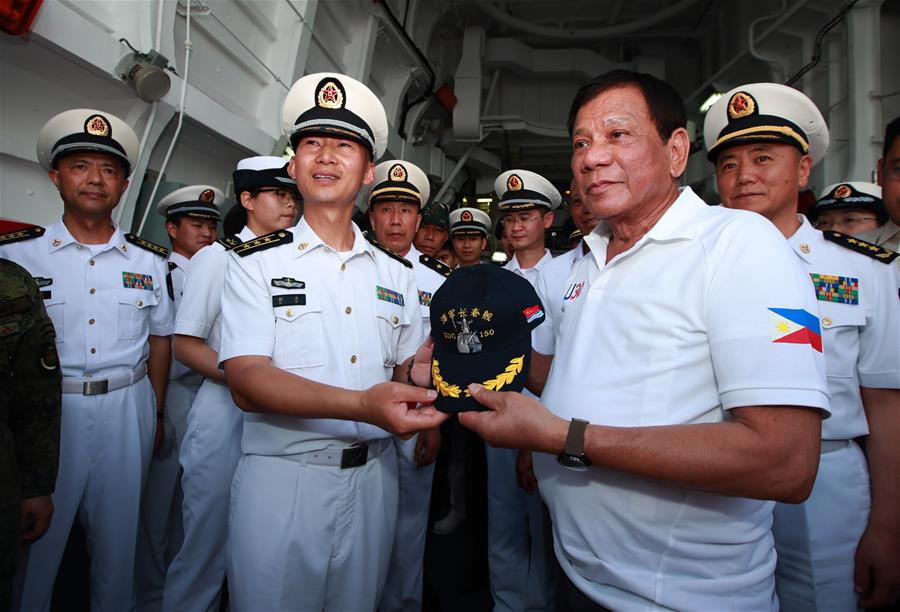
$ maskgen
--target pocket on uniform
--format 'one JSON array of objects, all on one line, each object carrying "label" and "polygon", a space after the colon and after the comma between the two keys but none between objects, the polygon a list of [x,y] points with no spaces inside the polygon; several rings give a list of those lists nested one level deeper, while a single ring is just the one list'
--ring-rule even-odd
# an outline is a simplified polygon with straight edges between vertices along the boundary
[{"label": "pocket on uniform", "polygon": [[376,320],[379,332],[383,363],[384,367],[392,367],[397,364],[398,356],[397,351],[401,333],[404,327],[411,325],[404,307],[382,300],[376,300]]},{"label": "pocket on uniform", "polygon": [[319,302],[305,292],[285,292],[273,295],[273,306],[275,317],[275,343],[273,351],[273,365],[283,369],[292,369],[325,366],[327,362],[323,324],[322,308]]},{"label": "pocket on uniform", "polygon": [[52,290],[50,298],[44,299],[43,303],[48,314],[53,324],[56,335],[56,343],[63,343],[65,336],[65,314],[66,294],[62,291]]},{"label": "pocket on uniform", "polygon": [[156,306],[158,302],[154,292],[132,289],[117,292],[117,321],[118,339],[124,340],[145,337],[149,332],[149,326],[150,308]]},{"label": "pocket on uniform", "polygon": [[[836,345],[830,348],[842,351],[851,345],[847,343],[859,342],[856,337],[860,330],[866,323],[864,311],[856,310],[860,307],[849,305],[830,307],[820,303],[821,324],[824,331],[824,341],[826,345],[830,342]],[[845,359],[831,359],[825,358],[827,377],[851,378],[854,374],[855,362]]]}]

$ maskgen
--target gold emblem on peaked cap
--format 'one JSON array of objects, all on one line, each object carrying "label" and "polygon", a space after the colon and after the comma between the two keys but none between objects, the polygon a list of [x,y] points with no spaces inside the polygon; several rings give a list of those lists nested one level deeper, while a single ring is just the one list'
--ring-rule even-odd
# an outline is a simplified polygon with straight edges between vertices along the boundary
[{"label": "gold emblem on peaked cap", "polygon": [[752,96],[745,92],[741,91],[734,93],[728,103],[727,112],[729,120],[739,119],[753,114],[756,110],[757,105]]},{"label": "gold emblem on peaked cap", "polygon": [[836,198],[845,198],[851,195],[852,192],[850,186],[845,184],[841,184],[834,190],[833,195]]},{"label": "gold emblem on peaked cap", "polygon": [[390,180],[397,182],[403,182],[407,181],[407,170],[399,163],[394,165],[390,168],[389,175]]},{"label": "gold emblem on peaked cap", "polygon": [[209,203],[214,201],[215,195],[213,189],[207,189],[200,193],[198,200],[204,202]]},{"label": "gold emblem on peaked cap", "polygon": [[473,218],[472,212],[468,211],[463,211],[461,214],[461,220],[465,222],[471,222]]},{"label": "gold emblem on peaked cap", "polygon": [[84,133],[96,136],[111,137],[111,127],[109,122],[103,115],[95,114],[87,118],[84,125]]},{"label": "gold emblem on peaked cap", "polygon": [[520,177],[515,174],[511,174],[507,181],[507,189],[510,191],[520,191],[523,187],[523,183]]},{"label": "gold emblem on peaked cap", "polygon": [[335,80],[326,80],[320,87],[317,93],[317,106],[330,109],[338,109],[343,107],[344,103],[344,97],[343,90]]}]

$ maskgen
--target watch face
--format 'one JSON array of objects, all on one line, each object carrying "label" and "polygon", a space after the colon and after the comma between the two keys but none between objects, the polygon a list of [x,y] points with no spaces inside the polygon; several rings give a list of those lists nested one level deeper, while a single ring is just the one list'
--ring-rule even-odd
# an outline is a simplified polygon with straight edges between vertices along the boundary
[{"label": "watch face", "polygon": [[562,453],[557,456],[557,460],[559,464],[568,469],[571,469],[577,471],[586,471],[590,464],[590,462],[584,457],[566,454]]}]

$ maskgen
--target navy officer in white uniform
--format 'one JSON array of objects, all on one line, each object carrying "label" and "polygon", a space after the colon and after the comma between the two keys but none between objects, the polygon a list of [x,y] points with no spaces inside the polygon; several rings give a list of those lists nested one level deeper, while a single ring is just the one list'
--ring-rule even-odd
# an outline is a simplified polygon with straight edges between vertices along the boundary
[{"label": "navy officer in white uniform", "polygon": [[[823,424],[819,469],[811,496],[802,504],[776,504],[773,529],[778,556],[776,587],[782,610],[847,610],[890,605],[900,591],[900,490],[897,486],[900,445],[900,307],[897,297],[896,254],[841,232],[815,230],[806,217],[797,214],[799,191],[807,185],[811,167],[823,158],[828,146],[828,128],[816,105],[800,91],[780,84],[756,83],[737,87],[723,96],[707,113],[704,129],[709,159],[715,163],[718,188],[725,207],[754,211],[768,218],[782,234],[812,282],[821,315],[831,415]],[[852,184],[840,184],[830,191],[838,202],[862,201]],[[866,436],[866,456],[855,440]]]},{"label": "navy officer in white uniform", "polygon": [[708,206],[680,181],[690,150],[684,106],[673,87],[647,74],[616,70],[599,76],[578,91],[569,112],[573,178],[600,223],[586,239],[591,251],[574,266],[572,279],[584,283],[581,293],[567,304],[541,403],[522,394],[491,392],[473,384],[473,397],[491,410],[463,413],[460,420],[496,446],[534,449],[535,474],[552,518],[555,550],[565,575],[564,592],[571,604],[620,609],[777,610],[774,586],[775,553],[771,533],[772,499],[798,503],[808,495],[815,477],[822,417],[828,405],[816,304],[805,273],[776,229],[759,215]]},{"label": "navy officer in white uniform", "polygon": [[152,451],[162,441],[164,406],[170,364],[173,303],[166,289],[166,249],[123,231],[112,222],[112,212],[124,192],[137,155],[138,141],[133,131],[120,118],[96,109],[71,109],[51,118],[38,134],[37,157],[59,191],[63,204],[63,218],[46,229],[37,227],[0,237],[0,255],[21,264],[36,278],[57,334],[57,348],[64,377],[58,481],[52,498],[55,511],[48,533],[29,548],[21,604],[22,611],[49,611],[54,582],[73,522],[78,519],[86,531],[91,559],[90,597],[93,610],[129,610],[135,605],[134,578],[141,495]]},{"label": "navy officer in white uniform", "polygon": [[[530,495],[517,484],[517,450],[486,446],[488,501],[488,555],[494,611],[549,610],[553,608],[555,597],[555,569],[548,512],[540,496]],[[505,268],[527,279],[535,289],[544,304],[548,303],[546,281],[542,272],[554,259],[545,245],[545,231],[553,224],[553,211],[561,204],[561,195],[554,185],[540,174],[522,169],[511,169],[499,175],[494,182],[494,190],[499,199],[498,205],[513,253]],[[532,332],[532,342],[534,350],[544,355],[553,354],[553,318],[548,315],[548,320]],[[526,390],[525,395],[536,397]]]},{"label": "navy officer in white uniform", "polygon": [[[408,440],[393,437],[399,472],[399,507],[392,555],[384,592],[378,607],[381,612],[422,609],[423,563],[435,459],[440,447],[440,430],[425,430]],[[430,299],[452,270],[439,260],[419,252],[412,242],[422,218],[422,208],[427,204],[430,191],[428,177],[417,165],[397,159],[380,162],[375,168],[375,180],[363,189],[363,198],[368,206],[368,216],[376,241],[412,263],[418,291],[418,299],[423,325],[423,342],[430,329]]]},{"label": "navy officer in white uniform", "polygon": [[446,417],[429,405],[417,410],[417,403],[430,404],[436,393],[409,385],[414,380],[427,385],[427,355],[419,360],[416,374],[413,359],[423,334],[417,288],[411,263],[369,242],[351,220],[360,188],[374,180],[374,160],[384,152],[389,129],[382,104],[364,84],[342,74],[316,73],[299,79],[288,93],[283,106],[282,122],[295,153],[287,167],[304,200],[304,215],[293,230],[275,232],[247,242],[230,252],[223,297],[223,329],[220,356],[235,401],[245,412],[241,459],[234,476],[229,524],[228,583],[234,610],[373,610],[379,603],[394,539],[398,492],[397,462],[389,432],[405,436],[438,426]]},{"label": "navy officer in white uniform", "polygon": [[[142,502],[140,536],[136,561],[138,597],[138,605],[161,600],[167,566],[181,545],[181,494],[178,452],[186,429],[188,413],[202,381],[202,376],[173,358],[171,362],[165,409],[166,441],[152,457]],[[192,185],[175,190],[159,200],[156,211],[165,218],[165,226],[172,245],[168,256],[166,286],[169,296],[174,302],[176,317],[182,296],[186,269],[190,260],[200,249],[213,243],[217,237],[217,224],[220,219],[219,212],[225,201],[224,194],[216,187],[209,185]]]},{"label": "navy officer in white uniform", "polygon": [[218,353],[221,341],[221,304],[228,250],[254,238],[293,226],[299,212],[299,196],[293,181],[286,173],[286,159],[270,156],[255,156],[240,161],[232,176],[237,201],[225,217],[224,229],[229,234],[199,252],[192,258],[188,269],[186,289],[176,318],[174,346],[176,357],[203,376],[203,383],[191,407],[183,442],[180,446],[179,459],[184,472],[181,483],[184,494],[182,510],[184,538],[166,575],[162,610],[218,610],[225,577],[228,510],[232,477],[241,453],[240,448],[243,414],[231,399],[224,373],[218,366]]}]

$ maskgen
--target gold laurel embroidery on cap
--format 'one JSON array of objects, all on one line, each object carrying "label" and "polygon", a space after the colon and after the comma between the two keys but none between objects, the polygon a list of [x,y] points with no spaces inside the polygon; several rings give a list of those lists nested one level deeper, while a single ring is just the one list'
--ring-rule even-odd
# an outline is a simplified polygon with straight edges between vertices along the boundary
[{"label": "gold laurel embroidery on cap", "polygon": [[486,389],[497,391],[506,385],[512,383],[516,376],[522,372],[524,361],[524,355],[511,359],[504,371],[496,377],[485,381],[481,383]]},{"label": "gold laurel embroidery on cap", "polygon": [[407,171],[402,165],[398,163],[391,167],[389,173],[389,177],[392,181],[397,182],[405,182],[407,179]]},{"label": "gold laurel embroidery on cap", "polygon": [[343,94],[340,88],[332,81],[327,81],[319,90],[317,94],[317,105],[323,108],[338,109],[343,106]]},{"label": "gold laurel embroidery on cap", "polygon": [[520,177],[515,174],[511,174],[507,181],[507,190],[512,191],[517,191],[523,189],[523,183]]},{"label": "gold laurel embroidery on cap", "polygon": [[472,221],[473,217],[472,213],[469,211],[463,211],[461,214],[461,220],[465,222],[469,222]]},{"label": "gold laurel embroidery on cap", "polygon": [[462,392],[462,391],[458,385],[451,385],[445,381],[441,375],[439,367],[439,362],[436,360],[432,360],[432,378],[434,382],[436,391],[441,395],[453,398],[459,398]]},{"label": "gold laurel embroidery on cap", "polygon": [[109,137],[111,134],[111,128],[107,119],[101,115],[95,114],[87,118],[84,127],[84,132],[95,136]]},{"label": "gold laurel embroidery on cap", "polygon": [[834,190],[833,195],[836,198],[845,198],[851,195],[852,192],[850,186],[845,184],[840,185]]},{"label": "gold laurel embroidery on cap", "polygon": [[198,199],[203,202],[213,202],[215,195],[212,189],[205,189],[200,195]]},{"label": "gold laurel embroidery on cap", "polygon": [[729,120],[739,119],[754,114],[756,107],[756,102],[750,95],[743,91],[739,91],[734,94],[729,101],[727,109]]}]

